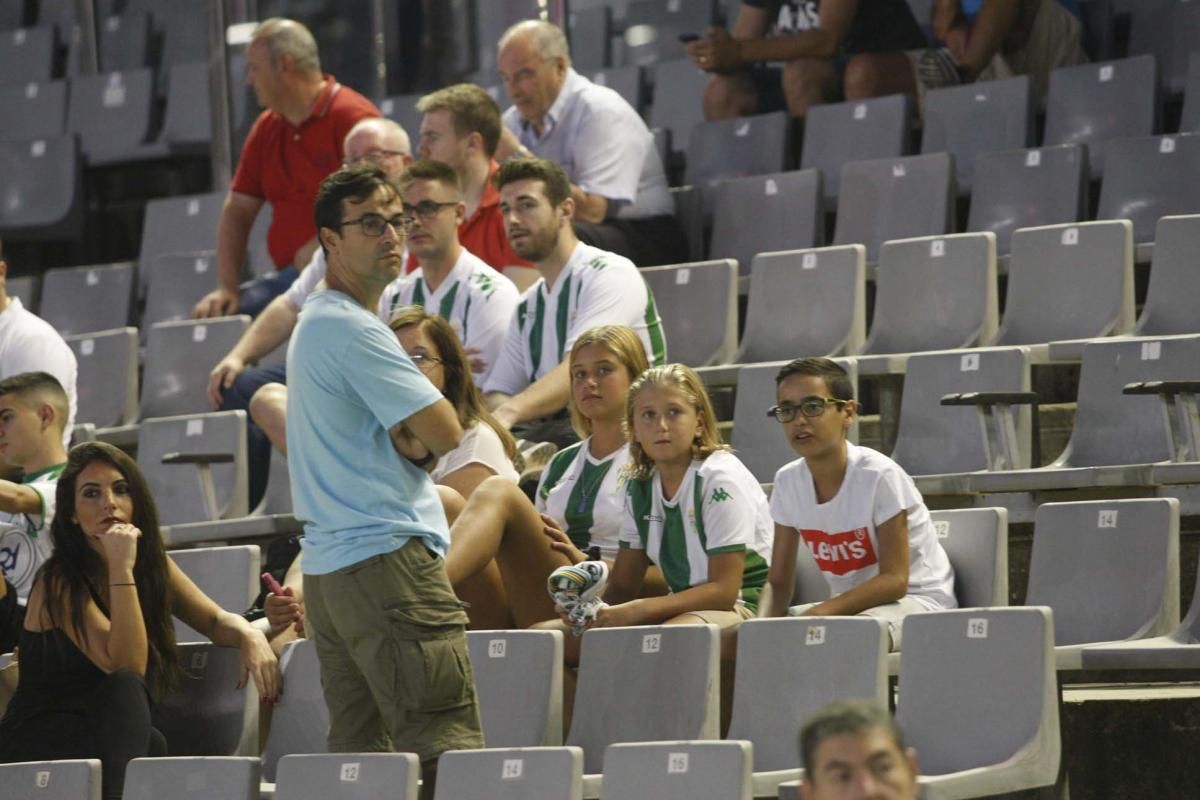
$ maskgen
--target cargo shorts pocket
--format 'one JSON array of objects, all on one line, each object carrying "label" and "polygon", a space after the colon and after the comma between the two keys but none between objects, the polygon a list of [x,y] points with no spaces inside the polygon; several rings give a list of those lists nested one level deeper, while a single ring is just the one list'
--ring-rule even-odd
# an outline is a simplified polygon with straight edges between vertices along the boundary
[{"label": "cargo shorts pocket", "polygon": [[396,666],[396,694],[410,710],[421,712],[438,712],[460,707],[474,701],[473,683],[465,632],[466,615],[458,605],[439,606],[395,606],[387,609],[398,655]]}]

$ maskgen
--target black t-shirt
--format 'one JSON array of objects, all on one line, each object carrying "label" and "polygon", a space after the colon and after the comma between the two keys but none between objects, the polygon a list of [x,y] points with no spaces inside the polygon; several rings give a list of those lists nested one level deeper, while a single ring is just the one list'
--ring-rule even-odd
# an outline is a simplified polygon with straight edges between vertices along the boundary
[{"label": "black t-shirt", "polygon": [[[857,10],[840,48],[841,53],[883,52],[919,49],[927,46],[926,39],[905,0],[859,0]],[[819,28],[821,0],[742,0],[743,5],[766,9],[771,20],[770,35],[784,35]]]}]

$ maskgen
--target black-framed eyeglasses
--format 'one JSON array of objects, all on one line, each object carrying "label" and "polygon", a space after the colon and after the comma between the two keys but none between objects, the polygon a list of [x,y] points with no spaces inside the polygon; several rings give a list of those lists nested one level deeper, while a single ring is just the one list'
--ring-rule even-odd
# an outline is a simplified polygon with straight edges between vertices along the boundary
[{"label": "black-framed eyeglasses", "polygon": [[442,359],[422,353],[412,353],[409,357],[420,370],[424,371],[431,368],[437,364],[444,363]]},{"label": "black-framed eyeglasses", "polygon": [[401,232],[407,227],[403,214],[399,214],[386,218],[378,214],[366,214],[361,217],[349,220],[344,220],[338,223],[342,226],[351,225],[359,225],[364,235],[375,237],[381,236],[385,230],[385,226],[389,225],[396,231]]},{"label": "black-framed eyeglasses", "polygon": [[424,223],[434,219],[439,212],[448,207],[457,206],[459,201],[439,202],[424,200],[415,205],[403,204],[403,212],[402,216],[406,225],[411,225],[415,218],[419,218]]},{"label": "black-framed eyeglasses", "polygon": [[787,423],[792,421],[798,412],[805,417],[812,418],[821,416],[829,404],[834,404],[840,407],[849,401],[835,398],[818,396],[814,395],[803,398],[798,404],[784,403],[772,406],[767,411],[767,416],[775,418],[779,423]]},{"label": "black-framed eyeglasses", "polygon": [[345,162],[345,166],[353,166],[367,162],[374,164],[378,164],[390,157],[400,157],[409,155],[400,151],[379,149],[381,150],[373,150]]}]

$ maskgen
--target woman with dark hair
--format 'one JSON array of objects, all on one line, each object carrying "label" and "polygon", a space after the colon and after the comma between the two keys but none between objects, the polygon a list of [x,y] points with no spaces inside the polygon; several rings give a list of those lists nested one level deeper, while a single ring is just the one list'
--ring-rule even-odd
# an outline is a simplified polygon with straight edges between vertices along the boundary
[{"label": "woman with dark hair", "polygon": [[251,676],[263,701],[274,701],[281,688],[277,662],[264,636],[238,615],[220,609],[166,556],[155,505],[145,480],[135,462],[117,448],[96,441],[73,447],[56,489],[57,510],[50,530],[54,551],[38,573],[31,590],[19,646],[20,681],[0,725],[0,762],[99,757],[103,766],[104,798],[121,798],[126,763],[133,758],[166,754],[164,738],[150,725],[152,698],[171,688],[179,671],[172,617],[176,616],[220,646],[241,648],[243,687]]}]

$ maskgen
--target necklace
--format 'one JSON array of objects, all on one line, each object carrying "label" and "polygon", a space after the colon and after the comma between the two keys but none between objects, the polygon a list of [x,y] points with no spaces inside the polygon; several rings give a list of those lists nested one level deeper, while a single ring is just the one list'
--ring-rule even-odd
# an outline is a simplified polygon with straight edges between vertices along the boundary
[{"label": "necklace", "polygon": [[[610,459],[600,464],[592,465],[585,460],[579,480],[579,493],[576,508],[576,513],[581,514],[587,513],[592,504],[593,499],[611,468],[614,460]],[[589,469],[593,473],[588,481],[587,474]]]}]

